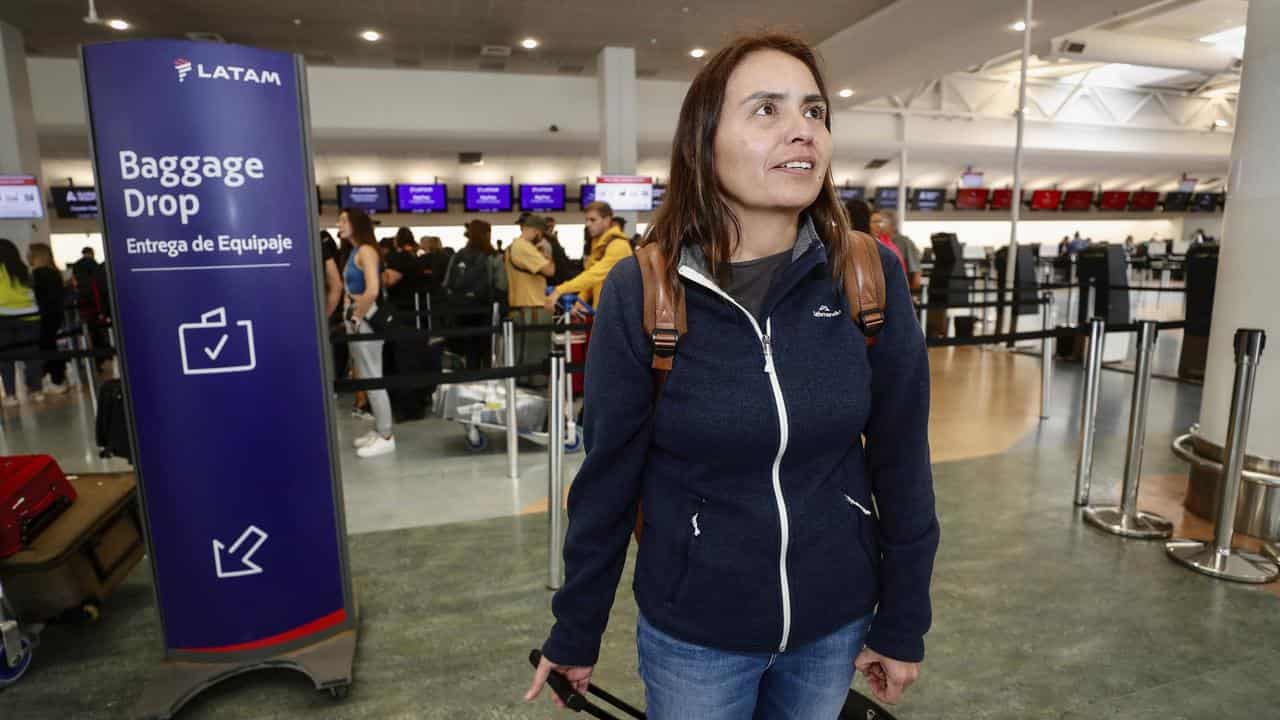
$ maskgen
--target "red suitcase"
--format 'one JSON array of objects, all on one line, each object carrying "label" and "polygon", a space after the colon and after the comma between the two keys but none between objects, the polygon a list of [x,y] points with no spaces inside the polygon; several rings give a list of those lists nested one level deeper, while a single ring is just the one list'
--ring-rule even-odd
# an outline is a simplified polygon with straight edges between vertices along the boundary
[{"label": "red suitcase", "polygon": [[8,557],[29,546],[33,539],[75,501],[76,493],[53,458],[47,455],[0,457],[0,558]]}]

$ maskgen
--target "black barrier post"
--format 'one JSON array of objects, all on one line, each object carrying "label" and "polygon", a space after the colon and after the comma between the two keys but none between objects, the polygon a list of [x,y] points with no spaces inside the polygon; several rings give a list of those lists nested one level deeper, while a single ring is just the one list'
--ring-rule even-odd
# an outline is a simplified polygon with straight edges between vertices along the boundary
[{"label": "black barrier post", "polygon": [[1177,538],[1166,543],[1166,551],[1171,559],[1191,569],[1216,578],[1255,584],[1269,583],[1280,576],[1280,568],[1270,559],[1232,546],[1252,404],[1257,372],[1266,340],[1265,331],[1256,329],[1238,329],[1234,338],[1236,366],[1225,449],[1226,454],[1218,497],[1215,537],[1212,543],[1188,539]]},{"label": "black barrier post", "polygon": [[1078,459],[1076,471],[1075,504],[1082,506],[1088,504],[1092,474],[1095,431],[1100,379],[1106,324],[1101,318],[1092,318],[1089,325],[1090,332],[1085,362],[1085,373]]},{"label": "black barrier post", "polygon": [[1043,294],[1043,330],[1046,334],[1041,341],[1041,367],[1042,373],[1041,406],[1040,418],[1044,420],[1049,419],[1052,396],[1052,386],[1056,348],[1056,336],[1048,334],[1054,321],[1055,311],[1054,299],[1051,291]]},{"label": "black barrier post", "polygon": [[1141,470],[1145,441],[1146,419],[1151,377],[1151,361],[1157,333],[1157,323],[1149,320],[1139,321],[1137,357],[1130,412],[1127,449],[1122,488],[1122,500],[1119,506],[1090,506],[1083,511],[1085,521],[1101,530],[1126,537],[1144,539],[1161,539],[1171,537],[1173,524],[1157,514],[1138,510],[1137,505]]}]

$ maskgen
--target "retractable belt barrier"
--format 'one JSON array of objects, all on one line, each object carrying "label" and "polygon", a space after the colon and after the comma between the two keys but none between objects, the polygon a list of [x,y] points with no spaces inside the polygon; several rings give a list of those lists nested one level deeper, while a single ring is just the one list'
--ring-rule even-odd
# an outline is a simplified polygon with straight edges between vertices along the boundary
[{"label": "retractable belt barrier", "polygon": [[[424,340],[495,336],[502,336],[503,328],[501,324],[443,330],[426,331],[411,327],[397,327],[374,333],[346,334],[339,334],[330,336],[330,342],[334,344],[382,340],[426,339]],[[539,332],[585,331],[592,326],[585,324],[531,324],[529,325],[515,325],[512,332],[516,334],[525,334]]]}]

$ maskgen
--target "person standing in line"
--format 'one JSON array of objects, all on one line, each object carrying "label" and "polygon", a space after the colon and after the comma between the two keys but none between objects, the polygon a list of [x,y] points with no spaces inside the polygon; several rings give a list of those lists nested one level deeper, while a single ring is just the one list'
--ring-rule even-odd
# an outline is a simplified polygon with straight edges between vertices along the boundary
[{"label": "person standing in line", "polygon": [[922,272],[920,253],[914,242],[908,237],[901,233],[896,213],[891,210],[883,210],[879,212],[881,224],[879,231],[887,236],[899,255],[903,260],[909,283],[909,287],[913,290],[918,290],[921,284]]},{"label": "person standing in line", "polygon": [[603,286],[610,271],[623,259],[634,254],[627,236],[615,223],[611,206],[604,202],[597,201],[588,205],[585,214],[585,226],[592,239],[590,244],[591,250],[588,256],[584,258],[584,271],[577,276],[556,286],[553,292],[547,296],[544,306],[549,311],[553,311],[561,295],[575,292],[583,301],[598,307]]},{"label": "person standing in line", "polygon": [[[491,241],[492,227],[490,223],[480,220],[472,220],[466,224],[465,234],[468,240],[466,246],[452,257],[445,274],[444,287],[447,300],[453,306],[475,306],[494,303],[496,254]],[[489,336],[455,338],[452,344],[453,351],[463,356],[468,370],[482,369],[488,365],[491,341]],[[456,317],[456,325],[463,328],[489,327],[492,321],[491,311],[461,314]]]},{"label": "person standing in line", "polygon": [[[546,217],[525,213],[516,220],[521,232],[504,255],[504,265],[508,280],[508,301],[512,320],[519,325],[543,325],[552,323],[552,314],[544,307],[548,278],[554,277],[558,271],[550,241],[544,237],[549,226]],[[550,337],[548,333],[525,332],[516,337],[516,361],[518,365],[531,364],[548,356],[550,352]],[[539,388],[547,385],[547,377],[543,372],[521,378],[521,384]]]},{"label": "person standing in line", "polygon": [[928,446],[929,358],[899,263],[887,248],[878,248],[886,293],[885,322],[873,346],[851,317],[843,283],[852,236],[829,170],[833,149],[828,99],[814,51],[797,38],[770,34],[736,40],[704,64],[686,93],[674,134],[668,190],[641,251],[657,255],[668,284],[683,300],[688,329],[679,339],[666,385],[656,394],[653,345],[644,330],[645,285],[637,259],[622,259],[605,284],[586,366],[587,454],[569,492],[563,585],[551,602],[555,618],[525,700],[534,701],[553,670],[584,694],[591,680],[634,532],[642,529],[632,585],[638,608],[636,642],[649,719],[659,720],[836,720],[858,669],[882,702],[896,703],[918,676],[932,615],[929,588],[939,537]]},{"label": "person standing in line", "polygon": [[883,213],[888,211],[877,211],[872,215],[871,222],[873,230],[873,235],[879,243],[891,251],[898,260],[905,277],[910,277],[907,273],[907,261],[901,249],[892,241],[892,237],[887,231],[887,221],[883,218]]},{"label": "person standing in line", "polygon": [[[362,209],[350,208],[340,213],[338,224],[339,237],[352,243],[355,250],[348,259],[343,275],[346,291],[345,319],[347,332],[351,334],[369,334],[375,332],[367,319],[377,311],[380,294],[379,254],[372,221]],[[370,458],[391,453],[397,449],[392,427],[393,421],[389,397],[385,388],[366,391],[375,421],[375,429],[355,440],[358,458]],[[374,379],[382,377],[383,340],[364,340],[350,343],[350,351],[359,379]]]},{"label": "person standing in line", "polygon": [[555,265],[555,274],[548,280],[548,284],[557,285],[573,277],[572,266],[556,232],[556,219],[549,215],[544,217],[547,229],[542,235],[548,242],[551,253],[551,258]]},{"label": "person standing in line", "polygon": [[[0,346],[17,345],[30,345],[34,347],[38,343],[40,327],[37,316],[38,310],[32,288],[32,277],[16,246],[8,239],[0,238]],[[16,362],[12,360],[0,360],[0,379],[5,393],[3,407],[18,406],[17,390]],[[24,361],[24,375],[30,399],[37,402],[43,399],[41,388],[41,363],[34,361]]]},{"label": "person standing in line", "polygon": [[856,231],[865,233],[869,235],[875,235],[872,229],[872,218],[873,214],[868,203],[865,200],[853,198],[846,202],[846,211],[849,216],[851,229]]},{"label": "person standing in line", "polygon": [[[40,315],[40,332],[39,349],[45,352],[56,352],[59,333],[65,318],[66,296],[63,276],[56,266],[51,247],[43,243],[32,243],[29,249],[29,258],[32,271],[33,289]],[[66,361],[51,359],[43,362],[43,369],[50,379],[48,394],[61,395],[67,393],[66,378]]]}]

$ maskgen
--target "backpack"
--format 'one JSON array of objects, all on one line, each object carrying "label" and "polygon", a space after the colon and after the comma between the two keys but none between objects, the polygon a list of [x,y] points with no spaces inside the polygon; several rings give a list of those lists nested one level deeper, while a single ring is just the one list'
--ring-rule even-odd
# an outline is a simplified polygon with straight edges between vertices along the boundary
[{"label": "backpack", "polygon": [[495,294],[495,298],[499,299],[505,303],[507,299],[509,285],[506,267],[506,253],[491,256],[490,261],[491,286]]},{"label": "backpack", "polygon": [[[651,243],[638,248],[636,255],[641,269],[644,298],[643,326],[651,341],[654,384],[654,405],[658,402],[671,369],[680,337],[688,331],[682,285],[670,286],[665,259],[657,243]],[[868,347],[872,347],[885,323],[886,293],[885,279],[876,239],[865,233],[850,230],[850,245],[842,280],[852,319],[863,333]],[[638,508],[634,533],[638,543],[642,534],[643,516],[642,508]]]},{"label": "backpack", "polygon": [[493,275],[492,264],[489,257],[481,253],[464,250],[456,253],[451,261],[445,280],[445,290],[450,300],[457,302],[489,302],[493,293]]}]

